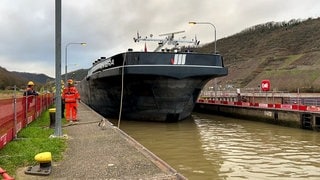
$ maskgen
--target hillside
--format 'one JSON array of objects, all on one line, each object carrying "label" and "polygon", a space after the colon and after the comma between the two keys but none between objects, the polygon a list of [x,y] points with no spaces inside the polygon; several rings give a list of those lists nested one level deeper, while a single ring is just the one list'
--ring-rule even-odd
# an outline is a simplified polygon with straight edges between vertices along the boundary
[{"label": "hillside", "polygon": [[[74,70],[76,71],[69,72],[67,78],[68,76],[68,80],[70,78],[76,81],[81,81],[85,76],[86,78],[87,72],[88,74],[88,69],[80,69],[78,70]],[[65,75],[63,74],[61,78],[64,80],[65,79]]]},{"label": "hillside", "polygon": [[[289,91],[296,92],[298,88],[302,92],[320,92],[320,18],[314,19],[310,19],[302,21],[298,20],[292,20],[288,22],[271,22],[251,27],[235,35],[217,40],[217,51],[224,56],[224,61],[225,65],[229,70],[228,76],[218,79],[218,83],[222,89],[228,87],[253,89],[258,87],[263,79],[270,79],[272,90]],[[212,52],[214,44],[210,43],[198,49],[194,49],[194,51],[207,52]],[[208,86],[213,86],[213,82],[209,82]]]},{"label": "hillside", "polygon": [[0,90],[8,89],[12,89],[12,88],[15,84],[17,88],[23,89],[25,88],[28,81],[34,81],[37,86],[35,87],[38,89],[45,85],[47,81],[50,81],[54,79],[47,76],[48,75],[41,74],[37,74],[22,72],[11,72],[2,67],[0,67]]},{"label": "hillside", "polygon": [[[28,81],[32,81],[36,84],[35,88],[37,89],[35,90],[40,90],[41,88],[50,89],[52,88],[46,86],[52,86],[52,81],[53,83],[54,79],[44,74],[38,74],[23,72],[19,72],[13,71],[11,72],[0,66],[0,90],[11,89],[12,89],[15,84],[18,89],[23,89],[25,88]],[[83,79],[87,74],[88,69],[78,69],[80,70],[73,71],[68,73],[68,78],[71,78],[77,81],[79,81]],[[62,75],[62,80],[64,80],[64,75]]]},{"label": "hillside", "polygon": [[12,73],[16,76],[23,79],[31,80],[38,83],[39,84],[44,84],[48,82],[46,81],[50,81],[54,79],[53,78],[46,76],[48,75],[42,74],[36,74],[32,73],[20,72],[13,71],[10,73]]},{"label": "hillside", "polygon": [[10,89],[11,88],[15,85],[18,87],[23,87],[27,80],[26,79],[15,76],[14,74],[8,71],[4,68],[0,67],[0,90],[6,89]]}]

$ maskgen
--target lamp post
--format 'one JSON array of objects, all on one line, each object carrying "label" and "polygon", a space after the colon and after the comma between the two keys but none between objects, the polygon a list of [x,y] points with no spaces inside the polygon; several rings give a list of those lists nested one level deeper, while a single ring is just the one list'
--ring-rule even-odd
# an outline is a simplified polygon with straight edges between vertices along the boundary
[{"label": "lamp post", "polygon": [[[55,75],[56,79],[55,82],[56,92],[60,89],[61,89],[61,0],[56,0],[55,3],[55,72],[56,70]],[[56,93],[55,93],[55,103],[56,107],[55,122],[55,131],[53,136],[51,137],[60,137],[62,136],[61,119],[61,100],[60,93]]]},{"label": "lamp post", "polygon": [[188,23],[193,25],[198,24],[206,24],[211,25],[214,29],[214,54],[216,54],[216,29],[215,25],[209,22],[196,22],[192,21],[194,22],[190,22]]},{"label": "lamp post", "polygon": [[[196,22],[192,21],[188,23],[193,25],[200,24],[206,24],[211,25],[214,29],[214,54],[216,54],[216,29],[215,25],[209,22]],[[216,78],[214,78],[215,90],[215,100],[217,100],[217,82]]]},{"label": "lamp post", "polygon": [[65,84],[67,81],[67,56],[68,46],[76,44],[85,46],[87,44],[83,42],[79,43],[71,42],[72,43],[68,43],[65,47]]}]

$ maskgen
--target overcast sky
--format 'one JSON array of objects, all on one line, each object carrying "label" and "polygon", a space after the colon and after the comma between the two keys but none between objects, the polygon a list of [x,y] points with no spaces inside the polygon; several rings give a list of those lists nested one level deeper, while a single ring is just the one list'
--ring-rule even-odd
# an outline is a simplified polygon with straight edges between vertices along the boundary
[{"label": "overcast sky", "polygon": [[[303,19],[320,17],[320,1],[315,0],[217,0],[62,0],[62,71],[64,75],[65,49],[67,43],[87,42],[87,47],[76,44],[68,46],[68,71],[83,68],[89,68],[94,60],[102,56],[108,57],[126,51],[129,47],[139,51],[144,48],[144,42],[134,43],[133,39],[138,30],[143,37],[153,34],[154,38],[159,38],[158,34],[180,31],[187,31],[180,36],[185,36],[191,40],[196,35],[201,44],[212,42],[214,38],[214,28],[209,25],[200,25],[190,26],[188,21],[209,22],[215,25],[217,32],[217,39],[229,36],[239,32],[246,28],[259,24],[272,21],[279,22],[294,19]],[[5,68],[9,71],[15,71],[37,73],[42,73],[55,78],[55,0],[0,0],[0,66]],[[152,49],[152,44],[147,42],[148,51]]]}]

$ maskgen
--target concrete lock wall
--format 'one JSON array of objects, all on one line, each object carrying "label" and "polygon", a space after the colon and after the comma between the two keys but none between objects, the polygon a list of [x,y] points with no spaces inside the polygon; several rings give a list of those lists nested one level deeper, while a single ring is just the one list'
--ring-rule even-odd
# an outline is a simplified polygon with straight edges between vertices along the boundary
[{"label": "concrete lock wall", "polygon": [[294,111],[286,110],[272,109],[268,108],[266,109],[262,108],[248,107],[238,106],[215,104],[197,103],[195,109],[196,112],[200,112],[204,113],[215,114],[232,117],[250,120],[259,121],[276,124],[286,126],[298,128],[308,129],[315,130],[319,130],[320,122],[320,114],[316,113],[312,113],[303,111]]}]

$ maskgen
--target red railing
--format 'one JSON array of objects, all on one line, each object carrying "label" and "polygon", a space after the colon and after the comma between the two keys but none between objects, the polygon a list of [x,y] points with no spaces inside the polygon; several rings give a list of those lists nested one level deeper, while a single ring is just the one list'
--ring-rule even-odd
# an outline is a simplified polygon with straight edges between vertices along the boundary
[{"label": "red railing", "polygon": [[54,100],[54,94],[44,94],[37,96],[32,96],[16,98],[4,99],[0,99],[0,149],[13,139],[20,130],[25,127],[34,120],[40,115],[42,111],[46,110],[49,106],[53,104]]},{"label": "red railing", "polygon": [[197,102],[199,103],[216,104],[226,105],[235,106],[249,107],[264,108],[269,108],[286,110],[301,111],[320,112],[320,107],[316,106],[310,106],[298,104],[275,104],[257,103],[244,102],[224,101],[218,101],[207,99],[203,99],[199,98]]}]

